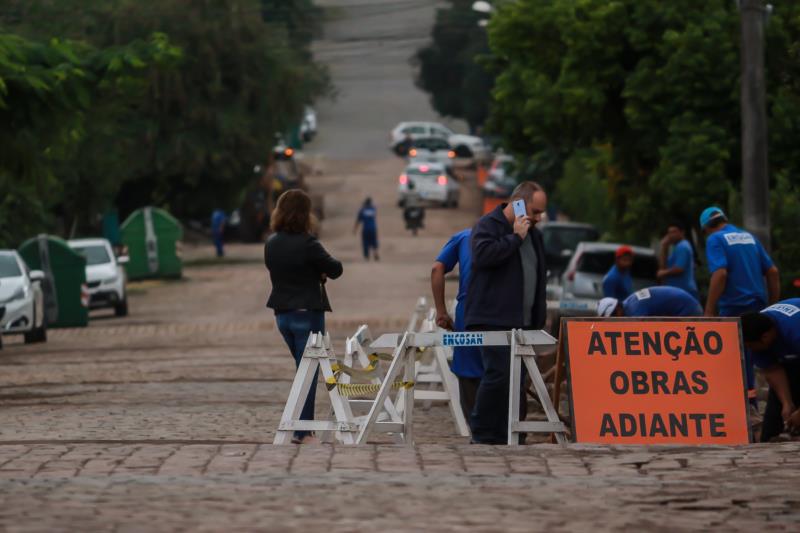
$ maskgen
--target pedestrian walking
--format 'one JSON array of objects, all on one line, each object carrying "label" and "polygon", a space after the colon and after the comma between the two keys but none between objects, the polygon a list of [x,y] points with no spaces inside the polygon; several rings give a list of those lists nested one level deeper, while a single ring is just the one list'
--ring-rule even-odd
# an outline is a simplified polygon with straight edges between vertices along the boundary
[{"label": "pedestrian walking", "polygon": [[695,277],[695,267],[696,261],[695,252],[690,241],[686,239],[685,228],[681,222],[673,222],[668,226],[667,231],[660,244],[659,267],[657,274],[658,280],[665,285],[679,288],[691,294],[699,303],[700,299]]},{"label": "pedestrian walking", "polygon": [[[269,272],[272,288],[266,307],[274,310],[278,328],[288,346],[298,367],[311,332],[325,333],[325,312],[332,311],[325,288],[326,279],[336,279],[343,274],[342,263],[332,257],[311,233],[311,200],[305,192],[295,189],[281,195],[272,216],[272,233],[265,245],[265,264]],[[300,420],[313,420],[317,376],[315,376],[300,416]],[[293,442],[302,444],[316,442],[316,437],[311,432],[299,431],[294,434]]]},{"label": "pedestrian walking", "polygon": [[[431,276],[432,293],[436,310],[436,325],[442,328],[453,331],[465,331],[465,307],[471,272],[471,241],[472,229],[468,228],[453,235],[441,250],[432,267]],[[466,420],[470,420],[483,371],[480,350],[476,347],[459,346],[453,348],[453,360],[451,369],[458,379],[460,404]],[[458,265],[459,270],[459,287],[456,299],[455,320],[448,313],[445,301],[445,275],[453,270]]]},{"label": "pedestrian walking", "polygon": [[598,303],[597,312],[598,316],[605,317],[615,316],[622,317],[698,317],[703,316],[703,310],[696,298],[685,290],[676,287],[660,286],[655,286],[640,290],[631,295],[623,301],[613,298],[604,298]]},{"label": "pedestrian walking", "polygon": [[379,261],[378,248],[377,225],[377,212],[370,197],[367,197],[362,205],[357,216],[353,232],[356,233],[360,224],[362,231],[361,236],[363,253],[365,260],[369,261],[371,249],[372,250],[375,261]]},{"label": "pedestrian walking", "polygon": [[760,439],[761,442],[768,442],[779,435],[785,430],[791,433],[800,432],[800,411],[797,407],[800,403],[800,297],[781,301],[759,312],[746,313],[741,318],[743,339],[746,347],[753,352],[753,359],[756,366],[763,371],[766,380],[770,386]]},{"label": "pedestrian walking", "polygon": [[216,256],[220,258],[224,256],[224,237],[225,227],[227,223],[227,217],[224,211],[220,209],[216,209],[212,212],[211,225],[212,237],[216,251]]},{"label": "pedestrian walking", "polygon": [[634,259],[634,254],[633,249],[629,246],[624,245],[617,248],[615,252],[615,262],[604,278],[602,284],[603,296],[609,298],[615,298],[621,301],[628,297],[633,291],[631,269]]},{"label": "pedestrian walking", "polygon": [[[547,197],[541,186],[528,180],[518,185],[512,194],[510,202],[501,204],[478,221],[472,232],[472,267],[466,302],[466,330],[486,330],[505,331],[513,328],[542,329],[546,319],[546,268],[544,247],[541,234],[535,227],[546,211]],[[510,375],[510,347],[483,346],[481,352],[484,374],[479,386],[471,420],[472,442],[482,444],[506,444],[508,432],[508,403]],[[512,203],[516,200],[524,200],[527,216],[516,217]]]},{"label": "pedestrian walking", "polygon": [[[711,276],[705,310],[705,316],[714,316],[739,317],[746,313],[759,311],[768,305],[777,302],[780,294],[779,283],[779,271],[761,244],[753,235],[730,224],[722,209],[715,207],[708,207],[701,213],[700,224],[707,236],[706,247],[707,263]],[[756,405],[755,376],[751,351],[745,349],[745,366],[747,377],[748,395],[752,404]]]}]

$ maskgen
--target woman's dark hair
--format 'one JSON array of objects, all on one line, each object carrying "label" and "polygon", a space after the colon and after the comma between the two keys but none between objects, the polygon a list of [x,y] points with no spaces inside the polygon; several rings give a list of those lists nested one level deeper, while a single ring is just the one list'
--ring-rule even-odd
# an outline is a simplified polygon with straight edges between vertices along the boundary
[{"label": "woman's dark hair", "polygon": [[294,234],[310,233],[312,225],[311,212],[311,199],[304,191],[297,189],[285,191],[278,199],[277,204],[271,218],[271,226],[273,231]]},{"label": "woman's dark hair", "polygon": [[760,340],[762,336],[773,328],[774,324],[771,318],[766,314],[758,312],[750,312],[741,316],[742,328],[742,334],[744,342],[756,342]]}]

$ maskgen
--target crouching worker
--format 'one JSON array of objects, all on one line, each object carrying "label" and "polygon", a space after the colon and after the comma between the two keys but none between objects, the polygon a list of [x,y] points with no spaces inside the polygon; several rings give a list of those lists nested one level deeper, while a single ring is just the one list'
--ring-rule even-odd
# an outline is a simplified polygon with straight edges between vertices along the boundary
[{"label": "crouching worker", "polygon": [[615,298],[604,298],[598,303],[597,312],[598,316],[605,317],[617,316],[618,317],[698,317],[703,316],[703,310],[694,296],[682,289],[669,286],[655,286],[638,291],[621,301]]},{"label": "crouching worker", "polygon": [[800,411],[797,407],[800,403],[800,298],[786,299],[759,312],[746,313],[741,317],[743,337],[746,348],[752,350],[755,365],[762,370],[770,388],[762,427],[761,442],[768,442],[785,431],[795,434],[800,433]]}]

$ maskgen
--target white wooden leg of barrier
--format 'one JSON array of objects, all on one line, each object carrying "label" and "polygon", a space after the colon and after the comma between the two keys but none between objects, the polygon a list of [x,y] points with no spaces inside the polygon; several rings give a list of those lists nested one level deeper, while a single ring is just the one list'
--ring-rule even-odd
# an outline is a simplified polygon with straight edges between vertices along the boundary
[{"label": "white wooden leg of barrier", "polygon": [[288,427],[294,421],[298,420],[303,406],[308,395],[315,372],[319,365],[319,359],[307,358],[305,353],[297,370],[289,395],[287,402],[282,415],[280,425],[273,442],[275,445],[288,444],[291,440],[293,430]]},{"label": "white wooden leg of barrier", "polygon": [[[405,367],[407,350],[406,347],[409,341],[409,333],[405,333],[399,345],[394,350],[392,361],[383,381],[382,385],[371,408],[367,417],[362,424],[357,439],[356,443],[361,444],[365,443],[376,421],[382,406],[388,397],[392,387],[393,382],[399,377],[401,369]],[[395,405],[399,413],[402,403],[398,401]],[[405,419],[405,413],[403,415],[403,419]],[[413,364],[413,355],[411,360]]]},{"label": "white wooden leg of barrier", "polygon": [[508,445],[519,445],[519,440],[515,425],[519,421],[520,403],[521,360],[517,352],[518,348],[517,339],[514,331],[512,331],[510,337],[510,373],[509,390],[508,413],[508,422],[507,426],[508,430]]},{"label": "white wooden leg of barrier", "polygon": [[[545,383],[536,362],[536,354],[533,346],[519,344],[517,335],[522,336],[521,332],[515,330],[511,331],[511,381],[509,389],[509,422],[508,445],[519,445],[518,434],[526,431],[554,433],[558,444],[566,444],[566,428],[559,418],[553,406]],[[547,417],[548,422],[530,422],[518,421],[519,415],[520,389],[522,374],[522,363],[523,361],[528,373],[531,377],[535,391]]]},{"label": "white wooden leg of barrier", "polygon": [[[530,375],[536,392],[540,402],[550,423],[564,426],[560,419],[552,404],[548,390],[540,372],[534,355],[525,355],[523,359]],[[565,432],[566,428],[562,427],[560,431],[555,431],[554,434],[557,442],[562,445],[567,443]]]},{"label": "white wooden leg of barrier", "polygon": [[405,408],[403,414],[403,440],[405,444],[409,445],[413,444],[413,421],[415,381],[415,359],[414,355],[417,350],[413,347],[405,350],[404,384],[410,383],[411,385],[402,389],[406,392],[405,397]]},{"label": "white wooden leg of barrier", "polygon": [[[340,395],[338,386],[329,391],[329,396],[336,420],[341,422],[354,423],[354,418],[348,400],[344,398]],[[349,428],[341,428],[336,432],[340,439],[345,444],[355,444],[355,433],[351,427]],[[320,360],[320,366],[324,381],[335,378],[329,359]]]},{"label": "white wooden leg of barrier", "polygon": [[447,361],[446,350],[442,346],[434,348],[438,365],[442,378],[442,384],[445,392],[448,397],[449,407],[456,425],[457,430],[461,436],[467,437],[471,435],[468,424],[464,416],[460,403],[460,396],[457,379],[450,369]]}]

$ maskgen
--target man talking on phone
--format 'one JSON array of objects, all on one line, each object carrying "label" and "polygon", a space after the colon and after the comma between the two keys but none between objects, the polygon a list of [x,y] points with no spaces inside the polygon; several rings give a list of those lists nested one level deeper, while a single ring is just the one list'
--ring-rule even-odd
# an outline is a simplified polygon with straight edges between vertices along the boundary
[{"label": "man talking on phone", "polygon": [[[501,205],[479,219],[472,232],[472,269],[466,308],[466,329],[474,331],[506,331],[514,328],[541,329],[546,321],[546,271],[544,247],[541,234],[535,227],[544,214],[547,206],[547,197],[540,184],[527,180],[516,187],[509,203]],[[471,419],[472,442],[478,444],[506,444],[508,432],[508,404],[510,373],[510,346],[483,346],[480,351],[485,372],[478,389],[475,405]]]}]

